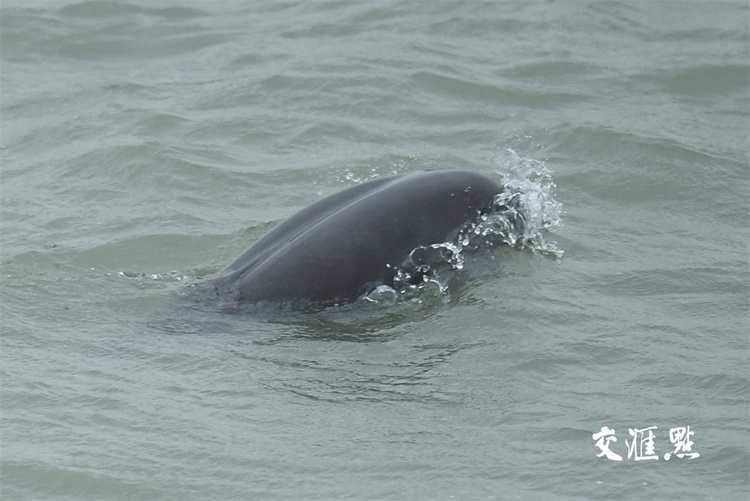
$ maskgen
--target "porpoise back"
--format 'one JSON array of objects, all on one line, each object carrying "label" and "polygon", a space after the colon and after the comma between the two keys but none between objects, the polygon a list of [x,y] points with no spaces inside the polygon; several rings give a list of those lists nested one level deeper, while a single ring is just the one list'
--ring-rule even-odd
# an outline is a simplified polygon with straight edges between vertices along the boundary
[{"label": "porpoise back", "polygon": [[354,301],[380,284],[392,285],[396,267],[401,266],[414,248],[455,240],[460,230],[492,206],[494,197],[503,190],[502,185],[487,176],[472,171],[446,170],[414,173],[379,179],[354,186],[316,202],[277,226],[249,248],[235,261],[218,274],[212,282],[218,292],[247,303],[278,302],[329,304]]}]

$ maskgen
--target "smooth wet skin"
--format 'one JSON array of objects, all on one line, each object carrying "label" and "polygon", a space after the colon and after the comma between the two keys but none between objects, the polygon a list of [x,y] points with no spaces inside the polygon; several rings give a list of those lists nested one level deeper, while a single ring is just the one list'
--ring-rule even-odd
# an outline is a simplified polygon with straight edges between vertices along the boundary
[{"label": "smooth wet skin", "polygon": [[460,229],[491,207],[494,196],[504,190],[500,184],[488,177],[475,172],[450,170],[414,173],[379,179],[351,187],[317,202],[280,224],[254,244],[215,278],[212,283],[219,292],[246,303],[271,302],[300,302],[326,304],[352,301],[381,284],[392,285],[395,266],[401,266],[416,247],[455,240]]}]

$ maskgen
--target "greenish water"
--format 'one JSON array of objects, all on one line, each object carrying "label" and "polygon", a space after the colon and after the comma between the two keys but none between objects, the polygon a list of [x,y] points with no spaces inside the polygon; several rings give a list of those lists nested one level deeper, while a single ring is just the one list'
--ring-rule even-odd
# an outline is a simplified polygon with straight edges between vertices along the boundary
[{"label": "greenish water", "polygon": [[[0,301],[2,308],[0,496],[4,499],[643,499],[746,499],[750,493],[748,143],[749,125],[748,8],[745,2],[511,2],[132,2],[39,2],[3,1],[0,17],[2,93],[2,216]],[[561,260],[519,249],[499,249],[464,286],[434,300],[379,310],[348,309],[270,320],[179,307],[187,289],[224,267],[275,224],[324,196],[367,179],[425,169],[469,168],[497,177],[532,164],[550,170],[563,211],[561,227],[546,237],[564,252]],[[653,427],[657,460],[628,458],[629,429]],[[664,458],[674,450],[669,431],[690,426],[694,459]],[[616,430],[618,462],[601,457],[593,436],[605,426]]]}]

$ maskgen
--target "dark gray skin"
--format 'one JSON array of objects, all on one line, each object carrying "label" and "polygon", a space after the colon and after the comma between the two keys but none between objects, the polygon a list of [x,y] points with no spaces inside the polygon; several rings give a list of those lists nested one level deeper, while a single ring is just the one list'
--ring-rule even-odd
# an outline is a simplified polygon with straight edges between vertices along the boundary
[{"label": "dark gray skin", "polygon": [[447,170],[414,173],[375,180],[354,186],[316,202],[277,226],[248,249],[212,281],[218,292],[244,303],[275,302],[326,304],[352,302],[381,284],[393,286],[394,266],[403,266],[413,249],[431,244],[455,241],[459,231],[491,207],[495,195],[503,191],[503,186],[489,177],[470,171]]}]

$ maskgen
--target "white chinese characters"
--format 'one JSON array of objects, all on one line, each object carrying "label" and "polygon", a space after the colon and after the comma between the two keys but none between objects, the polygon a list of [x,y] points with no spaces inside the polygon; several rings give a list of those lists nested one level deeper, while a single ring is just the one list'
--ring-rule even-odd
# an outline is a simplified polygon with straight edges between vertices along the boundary
[{"label": "white chinese characters", "polygon": [[687,457],[690,459],[698,458],[700,454],[696,452],[691,452],[693,443],[689,436],[694,435],[689,426],[685,427],[672,428],[669,432],[670,440],[675,447],[675,450],[671,453],[664,453],[664,460],[669,460],[673,454],[679,458]]},{"label": "white chinese characters", "polygon": [[602,451],[596,456],[599,457],[605,455],[608,459],[616,461],[622,461],[622,457],[609,449],[610,442],[616,442],[615,431],[616,430],[603,426],[600,432],[592,435],[592,440],[597,440],[596,445]]},{"label": "white chinese characters", "polygon": [[658,455],[655,454],[654,437],[653,431],[658,427],[653,426],[642,429],[629,429],[629,434],[633,437],[631,445],[626,439],[625,443],[628,449],[628,460],[633,456],[635,461],[649,460],[659,460]]},{"label": "white chinese characters", "polygon": [[[656,451],[656,434],[657,426],[652,426],[641,429],[635,428],[628,429],[631,440],[625,440],[625,446],[627,450],[627,458],[637,461],[647,461],[660,459]],[[667,462],[671,457],[694,459],[700,457],[700,453],[692,451],[693,442],[690,438],[694,433],[689,426],[669,429],[669,439],[674,448],[672,452],[665,453],[663,457]],[[595,445],[599,450],[596,457],[604,457],[613,461],[622,461],[622,456],[611,449],[611,445],[617,441],[615,429],[603,425],[599,432],[592,434],[592,439],[595,440]]]}]

